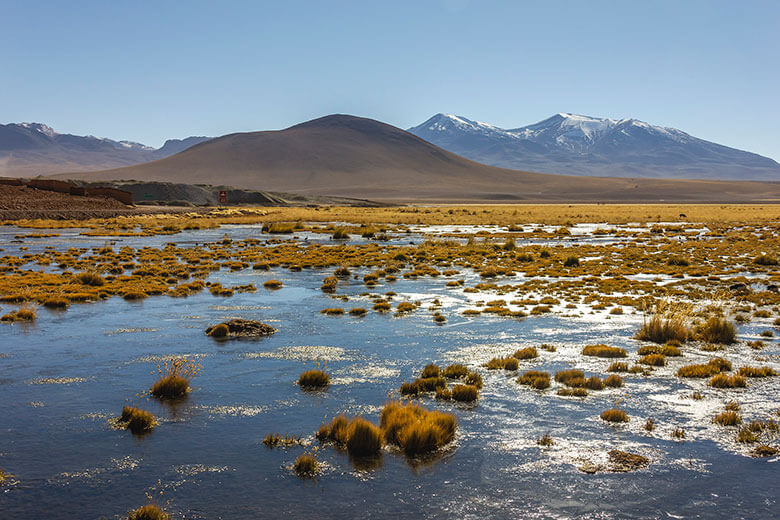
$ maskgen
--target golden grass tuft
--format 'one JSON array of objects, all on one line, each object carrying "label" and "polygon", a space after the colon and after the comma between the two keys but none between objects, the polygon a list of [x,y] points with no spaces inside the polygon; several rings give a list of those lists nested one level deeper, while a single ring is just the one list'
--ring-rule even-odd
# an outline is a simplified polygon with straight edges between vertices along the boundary
[{"label": "golden grass tuft", "polygon": [[659,344],[663,344],[673,340],[681,342],[685,342],[689,340],[691,336],[691,332],[687,324],[687,315],[677,315],[673,314],[669,317],[665,318],[657,314],[648,319],[646,319],[635,336],[635,338],[644,341],[648,341]]},{"label": "golden grass tuft", "polygon": [[362,308],[356,308],[358,307],[350,309],[349,314],[352,316],[360,317],[365,316],[368,312],[366,309]]},{"label": "golden grass tuft", "polygon": [[555,381],[563,384],[569,386],[574,386],[570,384],[572,381],[576,382],[584,379],[584,373],[582,370],[574,369],[568,369],[559,371],[555,375]]},{"label": "golden grass tuft", "polygon": [[654,353],[643,356],[637,361],[641,364],[649,365],[650,366],[661,367],[666,365],[666,360],[664,355],[658,353]]},{"label": "golden grass tuft", "polygon": [[594,345],[589,345],[584,347],[581,353],[584,355],[605,358],[623,358],[627,357],[626,350],[618,347],[612,347],[602,344],[598,344]]},{"label": "golden grass tuft", "polygon": [[128,516],[128,520],[169,520],[170,516],[157,506],[152,504],[148,504],[138,509],[130,512]]},{"label": "golden grass tuft", "polygon": [[313,478],[317,473],[319,468],[319,464],[315,456],[311,454],[303,454],[296,458],[293,464],[293,471],[301,478]]},{"label": "golden grass tuft", "polygon": [[550,387],[550,377],[549,373],[540,371],[531,370],[525,372],[516,380],[518,384],[526,385],[538,390],[542,390]]},{"label": "golden grass tuft", "polygon": [[743,388],[747,386],[745,377],[738,375],[717,374],[710,379],[707,385],[717,388]]},{"label": "golden grass tuft", "polygon": [[381,450],[383,442],[383,435],[381,430],[377,426],[366,420],[360,417],[352,420],[349,425],[348,429],[346,446],[349,453],[354,456],[359,457],[374,456],[378,454]]},{"label": "golden grass tuft", "polygon": [[452,389],[452,399],[456,401],[463,402],[472,402],[477,400],[479,396],[477,387],[473,385],[469,384],[456,384]]},{"label": "golden grass tuft", "polygon": [[277,433],[273,434],[267,434],[262,442],[266,447],[271,448],[281,447],[286,448],[297,445],[304,444],[300,436],[294,436],[287,434],[281,435]]},{"label": "golden grass tuft", "polygon": [[439,377],[441,374],[440,368],[435,364],[432,363],[425,366],[422,372],[420,377],[423,378]]},{"label": "golden grass tuft", "polygon": [[719,317],[710,317],[704,324],[697,328],[697,333],[700,339],[708,343],[726,345],[735,343],[737,334],[736,326],[725,318]]},{"label": "golden grass tuft", "polygon": [[128,429],[134,434],[139,435],[150,432],[158,424],[153,414],[149,412],[134,407],[124,406],[121,415],[118,420],[119,424]]},{"label": "golden grass tuft", "polygon": [[328,387],[330,383],[330,378],[328,374],[321,370],[313,369],[304,372],[299,376],[298,383],[301,388],[306,389],[319,389]]},{"label": "golden grass tuft", "polygon": [[158,380],[152,387],[150,392],[153,396],[164,399],[174,399],[182,397],[186,394],[189,389],[189,383],[187,379],[176,375],[167,375]]},{"label": "golden grass tuft", "polygon": [[525,347],[527,348],[518,349],[513,355],[513,357],[519,360],[525,360],[537,358],[539,355],[537,349],[534,347]]},{"label": "golden grass tuft", "polygon": [[699,364],[687,365],[679,368],[677,372],[677,377],[698,378],[703,378],[710,377],[723,371],[727,371],[731,370],[731,363],[721,358],[715,358],[704,364]]},{"label": "golden grass tuft", "polygon": [[513,357],[502,358],[498,357],[497,358],[493,358],[484,366],[489,370],[508,370],[513,371],[518,369],[518,360]]},{"label": "golden grass tuft", "polygon": [[622,387],[624,383],[623,378],[616,374],[612,374],[608,376],[604,382],[605,386],[609,387],[616,388]]},{"label": "golden grass tuft", "polygon": [[321,310],[320,313],[323,314],[331,316],[345,315],[345,310],[341,308],[327,308]]},{"label": "golden grass tuft", "polygon": [[230,331],[228,325],[223,323],[221,323],[211,328],[207,331],[207,335],[217,338],[223,338],[227,337]]},{"label": "golden grass tuft", "polygon": [[176,399],[185,396],[189,389],[189,383],[201,370],[202,366],[199,362],[185,358],[176,358],[165,361],[162,365],[158,365],[159,380],[155,382],[150,391],[151,395],[161,399]]},{"label": "golden grass tuft", "polygon": [[738,376],[758,378],[763,377],[771,377],[779,375],[775,370],[770,367],[765,366],[761,367],[754,367],[747,366],[741,367],[738,371]]},{"label": "golden grass tuft", "polygon": [[0,317],[0,321],[7,322],[32,322],[36,320],[37,316],[36,312],[34,308],[22,308],[6,314]]},{"label": "golden grass tuft", "polygon": [[621,423],[629,422],[629,418],[627,414],[623,411],[618,409],[612,409],[604,410],[600,415],[601,419],[608,422]]},{"label": "golden grass tuft", "polygon": [[442,375],[447,378],[456,379],[460,379],[464,377],[469,374],[469,369],[465,366],[461,364],[453,364],[446,367],[443,371]]},{"label": "golden grass tuft", "polygon": [[43,301],[44,307],[51,309],[65,309],[69,307],[70,303],[68,299],[61,297],[49,297]]},{"label": "golden grass tuft", "polygon": [[280,280],[271,280],[264,282],[263,286],[267,289],[272,290],[276,290],[282,288],[283,284]]},{"label": "golden grass tuft", "polygon": [[403,404],[399,402],[390,402],[385,404],[380,417],[380,424],[386,443],[397,445],[408,456],[422,455],[439,449],[453,440],[457,426],[457,422],[454,415],[436,411],[430,411],[416,404]]},{"label": "golden grass tuft", "polygon": [[719,414],[713,418],[713,422],[723,426],[735,426],[741,423],[742,419],[736,411],[726,411]]}]

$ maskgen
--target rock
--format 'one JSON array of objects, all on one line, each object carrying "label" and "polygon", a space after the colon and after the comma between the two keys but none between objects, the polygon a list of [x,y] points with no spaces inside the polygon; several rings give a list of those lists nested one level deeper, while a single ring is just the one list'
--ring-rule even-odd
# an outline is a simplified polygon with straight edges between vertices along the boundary
[{"label": "rock", "polygon": [[254,337],[268,336],[273,334],[278,331],[273,327],[256,320],[234,319],[209,327],[205,331],[206,335],[221,338]]},{"label": "rock", "polygon": [[598,472],[601,468],[601,467],[588,461],[579,466],[577,469],[582,472],[588,474],[594,474]]},{"label": "rock", "polygon": [[610,471],[617,472],[629,472],[644,468],[649,464],[649,459],[643,456],[619,450],[614,449],[608,452],[609,460],[611,464]]}]

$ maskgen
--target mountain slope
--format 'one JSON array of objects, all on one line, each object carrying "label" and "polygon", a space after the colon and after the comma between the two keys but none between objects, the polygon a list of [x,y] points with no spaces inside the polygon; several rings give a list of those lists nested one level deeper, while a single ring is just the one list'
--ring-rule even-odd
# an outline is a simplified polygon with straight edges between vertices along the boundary
[{"label": "mountain slope", "polygon": [[418,126],[411,128],[410,132],[443,148],[476,161],[500,167],[574,175],[597,176],[780,181],[780,164],[771,159],[696,138],[677,129],[655,126],[633,119],[616,120],[561,113],[533,125],[508,130],[457,116],[438,114]]},{"label": "mountain slope", "polygon": [[345,115],[331,115],[278,131],[229,134],[200,144],[165,159],[135,166],[98,172],[57,175],[93,181],[116,179],[152,180],[191,184],[227,184],[241,188],[394,201],[412,200],[481,201],[526,201],[659,200],[749,200],[780,199],[780,184],[616,179],[560,176],[501,169],[477,163],[448,152],[398,128],[374,120]]},{"label": "mountain slope", "polygon": [[85,171],[105,169],[137,164],[167,157],[210,138],[204,137],[191,137],[181,140],[176,139],[167,141],[161,148],[157,149],[138,143],[127,141],[118,141],[90,136],[79,136],[68,134],[59,134],[51,128],[41,123],[0,124],[0,176],[32,177],[66,171]]}]

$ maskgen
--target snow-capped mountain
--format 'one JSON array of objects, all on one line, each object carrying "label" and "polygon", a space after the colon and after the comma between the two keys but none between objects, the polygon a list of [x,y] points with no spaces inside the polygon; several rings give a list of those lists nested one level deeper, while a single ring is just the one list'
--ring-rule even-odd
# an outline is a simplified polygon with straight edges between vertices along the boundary
[{"label": "snow-capped mountain", "polygon": [[438,114],[408,131],[447,150],[482,163],[513,169],[577,175],[598,176],[713,179],[732,180],[765,180],[780,181],[780,164],[769,158],[699,139],[677,129],[652,125],[635,119],[618,119],[599,118],[566,113],[559,113],[538,123],[514,129],[505,129],[459,116]]},{"label": "snow-capped mountain", "polygon": [[207,137],[190,137],[181,140],[175,139],[168,141],[159,149],[131,141],[118,141],[89,135],[85,136],[58,133],[50,127],[41,123],[13,123],[0,126],[0,176],[22,176],[29,177],[69,171],[88,171],[132,165],[164,158],[184,150],[196,144],[211,139]]}]

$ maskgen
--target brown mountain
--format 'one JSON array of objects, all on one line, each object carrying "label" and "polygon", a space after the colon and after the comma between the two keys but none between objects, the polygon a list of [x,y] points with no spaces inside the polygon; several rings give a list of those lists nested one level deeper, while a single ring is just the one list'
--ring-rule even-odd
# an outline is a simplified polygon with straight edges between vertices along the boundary
[{"label": "brown mountain", "polygon": [[142,181],[153,180],[193,184],[225,184],[243,188],[396,201],[648,201],[759,201],[780,200],[780,183],[578,177],[532,173],[492,167],[471,161],[437,147],[403,130],[374,120],[345,115],[331,115],[294,126],[284,130],[231,134],[199,144],[168,158],[134,166],[97,172],[57,175],[88,180],[130,179]]}]

